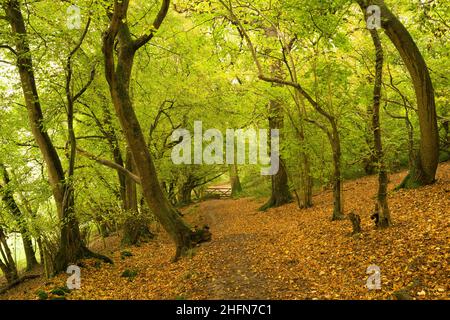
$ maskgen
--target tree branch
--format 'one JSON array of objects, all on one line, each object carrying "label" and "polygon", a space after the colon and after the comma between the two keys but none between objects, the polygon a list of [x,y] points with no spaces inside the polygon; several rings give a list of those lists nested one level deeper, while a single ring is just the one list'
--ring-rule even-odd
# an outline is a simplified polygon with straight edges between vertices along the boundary
[{"label": "tree branch", "polygon": [[8,50],[16,56],[17,56],[17,52],[10,46],[5,44],[1,44],[0,47],[0,49],[6,49]]},{"label": "tree branch", "polygon": [[161,7],[151,27],[150,33],[143,35],[134,41],[133,46],[135,51],[136,51],[141,47],[147,43],[152,39],[156,32],[160,27],[166,16],[167,15],[170,4],[170,0],[163,0]]},{"label": "tree branch", "polygon": [[80,155],[95,161],[98,163],[116,170],[126,175],[133,180],[138,184],[141,184],[141,181],[139,177],[131,172],[125,168],[113,162],[106,159],[100,158],[82,149],[78,148],[77,149],[77,153]]}]

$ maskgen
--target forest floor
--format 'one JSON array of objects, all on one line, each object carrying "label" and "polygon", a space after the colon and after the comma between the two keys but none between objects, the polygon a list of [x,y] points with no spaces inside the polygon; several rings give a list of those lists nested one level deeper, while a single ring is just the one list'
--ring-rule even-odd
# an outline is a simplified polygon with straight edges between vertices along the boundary
[{"label": "forest floor", "polygon": [[[193,224],[208,224],[213,234],[213,240],[194,249],[189,257],[173,263],[174,247],[165,233],[160,230],[156,239],[138,247],[120,248],[118,237],[108,237],[105,251],[103,243],[99,242],[93,247],[113,258],[114,265],[85,261],[81,273],[81,288],[67,295],[67,299],[392,299],[393,293],[402,289],[415,299],[450,299],[450,162],[439,165],[436,184],[413,190],[392,191],[406,173],[391,174],[389,201],[393,223],[393,227],[383,230],[376,230],[370,218],[373,209],[377,183],[376,175],[344,182],[345,212],[353,210],[361,216],[363,232],[358,236],[351,236],[352,225],[348,220],[331,222],[332,204],[332,191],[325,191],[314,196],[314,208],[299,210],[295,203],[263,212],[256,211],[264,199],[212,200],[196,204],[183,209],[186,218]],[[68,275],[62,274],[52,279],[34,279],[19,285],[3,295],[0,299],[37,299],[37,289],[47,290],[64,285]],[[370,290],[365,286],[368,276],[365,272],[370,264],[379,266],[381,273],[381,290]],[[120,277],[126,269],[138,272],[134,278]],[[133,256],[121,258],[122,250],[129,250]]]}]

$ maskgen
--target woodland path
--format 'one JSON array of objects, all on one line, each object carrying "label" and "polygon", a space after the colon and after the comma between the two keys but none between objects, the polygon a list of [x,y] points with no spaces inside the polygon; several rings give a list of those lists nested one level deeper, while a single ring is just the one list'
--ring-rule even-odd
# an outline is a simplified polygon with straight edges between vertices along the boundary
[{"label": "woodland path", "polygon": [[[266,200],[248,198],[205,201],[182,209],[185,218],[193,225],[209,224],[213,235],[212,241],[193,249],[190,256],[175,263],[171,262],[174,252],[173,243],[160,228],[154,228],[156,239],[137,247],[119,248],[120,237],[106,238],[106,246],[100,240],[92,247],[114,259],[114,265],[100,264],[93,260],[83,261],[81,290],[71,291],[67,299],[390,299],[396,291],[406,288],[414,299],[450,299],[450,290],[448,282],[450,253],[450,162],[439,165],[437,183],[419,189],[392,191],[395,185],[400,182],[405,172],[390,175],[389,202],[394,225],[386,230],[375,230],[371,218],[378,177],[372,176],[344,182],[345,212],[355,211],[360,214],[363,233],[356,237],[350,236],[351,224],[348,220],[331,222],[332,194],[328,189],[314,196],[314,207],[300,211],[294,203],[262,212],[256,210]],[[49,280],[43,278],[31,280],[12,289],[0,299],[36,299],[37,290],[49,290],[65,284],[68,275],[63,274]],[[382,290],[368,290],[365,286],[367,278],[366,269],[373,263],[381,268]],[[137,276],[132,279],[120,277],[126,269],[137,271]],[[120,258],[123,250],[131,251],[132,257]]]}]

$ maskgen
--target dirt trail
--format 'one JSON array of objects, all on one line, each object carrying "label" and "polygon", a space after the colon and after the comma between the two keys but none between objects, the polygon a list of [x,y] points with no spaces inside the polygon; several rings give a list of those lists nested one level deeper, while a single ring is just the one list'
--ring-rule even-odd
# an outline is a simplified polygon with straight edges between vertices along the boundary
[{"label": "dirt trail", "polygon": [[238,233],[233,232],[236,228],[233,218],[233,213],[228,212],[226,209],[233,200],[221,201],[209,201],[202,207],[202,211],[205,212],[205,222],[209,224],[215,233],[214,241],[205,245],[205,250],[213,252],[211,268],[215,270],[220,276],[220,278],[213,278],[207,285],[208,292],[206,293],[210,299],[233,299],[237,298],[256,299],[263,299],[268,295],[265,291],[267,284],[265,277],[259,274],[252,272],[255,266],[245,256],[251,255],[252,248],[257,242],[257,235],[245,229],[245,225],[241,225]]}]

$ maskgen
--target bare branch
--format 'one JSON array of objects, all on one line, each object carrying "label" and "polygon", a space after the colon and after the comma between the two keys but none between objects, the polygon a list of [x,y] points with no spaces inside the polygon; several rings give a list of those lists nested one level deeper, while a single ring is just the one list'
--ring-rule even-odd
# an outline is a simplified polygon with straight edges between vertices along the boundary
[{"label": "bare branch", "polygon": [[95,71],[96,65],[94,65],[91,70],[90,77],[87,83],[82,87],[78,93],[74,95],[73,100],[73,102],[77,101],[88,88],[92,83],[95,77],[96,69]]},{"label": "bare branch", "polygon": [[131,172],[125,168],[113,162],[106,159],[100,158],[82,149],[78,148],[77,149],[77,153],[82,156],[86,157],[97,162],[98,163],[116,170],[124,174],[133,180],[138,184],[141,184],[141,179],[136,175]]},{"label": "bare branch", "polygon": [[17,52],[10,46],[5,44],[0,44],[0,49],[6,49],[10,51],[12,53],[17,56]]},{"label": "bare branch", "polygon": [[170,5],[170,0],[163,0],[161,7],[151,27],[151,29],[149,33],[142,36],[135,40],[133,44],[134,50],[137,50],[141,47],[147,43],[152,39],[156,32],[160,27],[166,16]]}]

